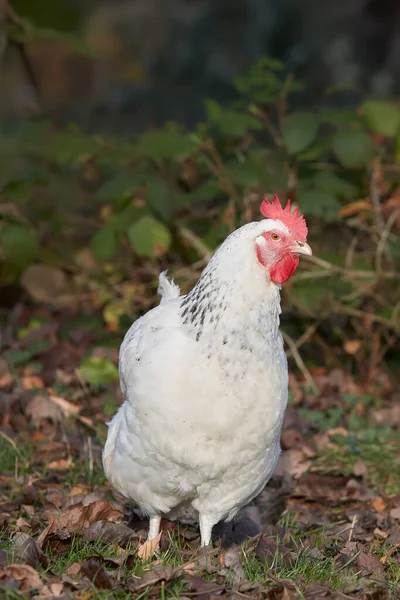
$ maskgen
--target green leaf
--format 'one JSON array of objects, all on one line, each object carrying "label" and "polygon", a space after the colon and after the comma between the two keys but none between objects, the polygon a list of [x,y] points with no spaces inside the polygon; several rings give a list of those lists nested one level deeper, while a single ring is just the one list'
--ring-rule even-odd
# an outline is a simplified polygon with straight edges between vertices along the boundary
[{"label": "green leaf", "polygon": [[222,108],[215,100],[211,99],[207,99],[205,103],[207,115],[209,120],[216,122],[219,118],[221,114],[222,110]]},{"label": "green leaf", "polygon": [[35,260],[38,256],[39,248],[36,236],[25,227],[19,225],[7,224],[0,229],[0,242],[2,253],[2,258],[4,262],[8,262],[15,266],[22,268]]},{"label": "green leaf", "polygon": [[374,154],[374,146],[373,141],[368,134],[360,132],[349,132],[345,133],[338,133],[333,136],[332,141],[332,150],[343,167],[350,169],[356,169],[365,167]]},{"label": "green leaf", "polygon": [[317,216],[328,222],[331,221],[337,220],[340,208],[340,204],[334,194],[322,190],[312,189],[299,189],[297,195],[298,203],[302,211],[306,214],[312,214]]},{"label": "green leaf", "polygon": [[245,187],[255,185],[260,183],[260,178],[263,177],[264,173],[260,164],[247,159],[243,162],[239,162],[237,161],[226,164],[226,170],[234,184],[240,186]]},{"label": "green leaf", "polygon": [[98,357],[89,357],[83,361],[78,371],[81,376],[93,386],[99,386],[109,384],[117,383],[119,379],[118,368],[110,361],[106,359]]},{"label": "green leaf", "polygon": [[285,118],[282,124],[282,137],[289,154],[296,154],[304,150],[313,143],[318,133],[319,122],[317,117],[311,113],[303,112],[297,112],[299,113],[294,113]]},{"label": "green leaf", "polygon": [[134,155],[144,155],[152,158],[156,157],[162,159],[173,158],[182,155],[193,153],[196,149],[196,145],[189,136],[173,131],[158,131],[146,133],[140,136],[133,148]]},{"label": "green leaf", "polygon": [[147,181],[147,189],[149,204],[160,217],[166,221],[169,221],[175,209],[175,203],[171,188],[163,179],[154,177]]},{"label": "green leaf", "polygon": [[387,101],[369,100],[363,103],[363,108],[366,119],[371,130],[384,136],[390,137],[395,136],[399,128],[400,122],[400,109],[396,104]]},{"label": "green leaf", "polygon": [[225,109],[221,114],[218,120],[217,126],[222,134],[232,137],[244,137],[251,129],[259,130],[263,128],[262,123],[252,116],[232,109]]},{"label": "green leaf", "polygon": [[344,126],[352,124],[356,122],[361,122],[359,115],[355,112],[348,109],[338,109],[326,109],[321,111],[318,116],[320,122],[332,125],[340,126]]},{"label": "green leaf", "polygon": [[92,238],[90,243],[93,254],[96,259],[101,261],[111,259],[115,254],[117,247],[117,235],[114,227],[108,223],[96,232]]},{"label": "green leaf", "polygon": [[390,252],[395,259],[400,259],[400,241],[398,240],[393,240],[388,243],[389,249]]},{"label": "green leaf", "polygon": [[140,178],[137,174],[124,171],[117,173],[103,184],[96,192],[95,198],[98,202],[103,203],[113,202],[117,199],[128,195],[132,193],[135,187],[139,186]]},{"label": "green leaf", "polygon": [[358,187],[342,178],[338,177],[333,171],[318,171],[313,177],[313,184],[316,188],[346,199],[352,199],[357,197],[359,193]]},{"label": "green leaf", "polygon": [[129,227],[127,234],[129,240],[135,252],[140,256],[151,257],[155,257],[164,253],[169,249],[171,241],[171,234],[165,225],[150,216],[143,216]]},{"label": "green leaf", "polygon": [[183,194],[180,194],[175,197],[175,201],[177,206],[182,206],[200,201],[204,201],[212,199],[222,193],[217,182],[215,181],[208,181],[191,191]]}]

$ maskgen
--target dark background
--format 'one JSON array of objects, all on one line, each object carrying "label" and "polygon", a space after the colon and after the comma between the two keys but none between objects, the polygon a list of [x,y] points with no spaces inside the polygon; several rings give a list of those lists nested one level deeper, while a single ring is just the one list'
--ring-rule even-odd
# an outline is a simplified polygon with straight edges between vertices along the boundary
[{"label": "dark background", "polygon": [[30,19],[37,26],[77,34],[93,52],[93,58],[85,57],[51,39],[35,39],[28,46],[28,54],[36,86],[32,84],[15,50],[6,48],[1,67],[0,116],[5,119],[37,111],[64,121],[74,120],[90,131],[137,132],[172,119],[191,126],[203,117],[204,98],[211,97],[224,104],[234,99],[233,77],[243,73],[263,54],[283,60],[287,71],[306,81],[308,93],[299,102],[314,105],[321,101],[323,91],[327,86],[348,85],[340,99],[340,103],[352,107],[362,95],[395,96],[400,92],[400,3],[396,0],[349,0],[345,1],[290,0],[113,0],[108,2],[67,0],[49,1],[14,0],[13,6],[20,15]]}]

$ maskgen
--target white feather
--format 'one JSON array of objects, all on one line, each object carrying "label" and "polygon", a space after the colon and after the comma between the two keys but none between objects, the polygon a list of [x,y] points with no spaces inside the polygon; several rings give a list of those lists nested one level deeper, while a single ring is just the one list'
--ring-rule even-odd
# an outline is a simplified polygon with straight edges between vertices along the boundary
[{"label": "white feather", "polygon": [[180,295],[180,289],[178,285],[173,282],[175,281],[169,281],[167,278],[167,271],[160,272],[159,278],[158,293],[161,297],[160,304],[169,300],[178,298]]}]

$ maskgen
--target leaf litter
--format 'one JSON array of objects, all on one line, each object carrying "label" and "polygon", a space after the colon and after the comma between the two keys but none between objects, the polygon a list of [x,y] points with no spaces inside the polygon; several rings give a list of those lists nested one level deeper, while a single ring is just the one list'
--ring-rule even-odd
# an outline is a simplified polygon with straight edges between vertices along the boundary
[{"label": "leaf litter", "polygon": [[[400,598],[400,451],[399,430],[400,396],[383,375],[376,378],[376,388],[372,391],[343,371],[317,368],[311,372],[319,393],[310,395],[300,376],[290,375],[292,402],[287,411],[282,436],[283,454],[271,482],[250,505],[241,510],[237,522],[217,524],[212,547],[201,551],[198,528],[163,521],[160,538],[146,543],[147,522],[126,506],[105,481],[101,465],[101,452],[106,433],[106,423],[122,399],[114,377],[121,334],[112,330],[105,334],[74,320],[76,316],[70,306],[53,314],[32,306],[23,308],[18,324],[25,336],[12,338],[0,357],[0,577],[0,590],[37,598],[198,598],[212,600],[224,597],[287,600],[294,598]],[[347,343],[347,353],[355,352],[356,345]],[[33,328],[28,325],[41,319],[41,325]]]}]

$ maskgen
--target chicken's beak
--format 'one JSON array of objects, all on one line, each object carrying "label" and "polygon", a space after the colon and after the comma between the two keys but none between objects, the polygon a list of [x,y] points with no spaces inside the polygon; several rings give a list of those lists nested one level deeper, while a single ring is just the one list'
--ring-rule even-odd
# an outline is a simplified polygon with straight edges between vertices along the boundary
[{"label": "chicken's beak", "polygon": [[312,250],[310,246],[307,243],[299,241],[296,241],[296,244],[290,248],[291,252],[294,254],[301,254],[311,256],[312,254]]}]

